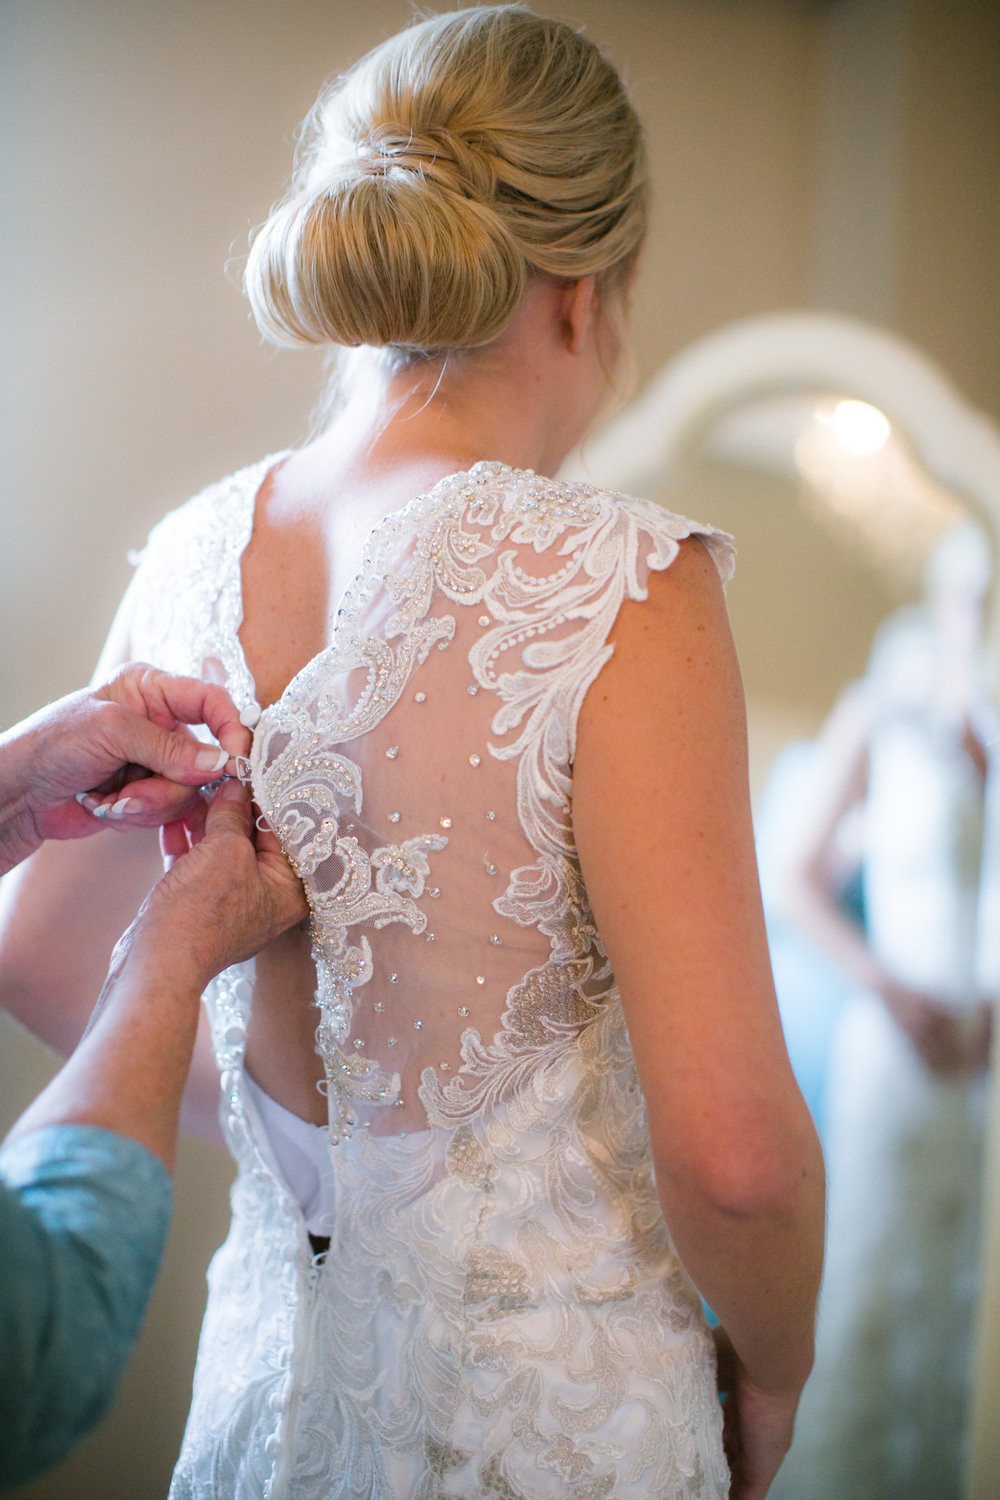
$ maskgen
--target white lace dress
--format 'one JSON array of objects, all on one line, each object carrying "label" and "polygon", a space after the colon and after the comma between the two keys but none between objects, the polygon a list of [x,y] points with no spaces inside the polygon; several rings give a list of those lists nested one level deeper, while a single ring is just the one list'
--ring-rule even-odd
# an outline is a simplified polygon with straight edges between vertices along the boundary
[{"label": "white lace dress", "polygon": [[[648,570],[668,567],[682,537],[701,534],[726,578],[732,568],[729,539],[645,503],[487,463],[445,480],[375,528],[338,615],[334,638],[261,717],[251,759],[255,795],[305,883],[312,910],[320,1048],[329,1102],[328,1255],[313,1257],[301,1208],[278,1165],[256,1089],[247,1087],[241,1068],[253,991],[253,966],[226,972],[206,996],[221,1076],[225,1130],[238,1165],[231,1234],[212,1262],[191,1414],[170,1497],[339,1500],[495,1496],[510,1500],[719,1500],[728,1493],[712,1348],[696,1294],[672,1246],[655,1194],[645,1110],[615,983],[590,913],[572,836],[572,764],[576,719],[587,689],[612,651],[607,637],[623,599],[643,599]],[[242,617],[240,565],[268,459],[198,496],[155,528],[134,582],[134,653],[176,671],[221,675],[242,708],[255,694],[237,636]]]},{"label": "white lace dress", "polygon": [[[852,993],[841,1012],[830,1063],[828,1250],[818,1327],[816,1364],[799,1409],[795,1443],[772,1490],[779,1500],[958,1500],[962,1496],[978,1262],[986,1093],[985,1075],[951,1078],[930,1074],[878,998],[864,991]],[[1000,827],[995,752],[986,785],[962,744],[961,729],[931,722],[929,702],[893,701],[885,684],[869,740],[864,857],[868,938],[885,969],[901,982],[951,1005],[959,1017],[1000,983]]]}]

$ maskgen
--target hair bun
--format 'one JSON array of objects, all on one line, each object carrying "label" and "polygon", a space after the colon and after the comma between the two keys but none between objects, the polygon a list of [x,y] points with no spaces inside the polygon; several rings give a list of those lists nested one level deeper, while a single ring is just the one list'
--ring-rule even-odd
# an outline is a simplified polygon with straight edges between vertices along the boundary
[{"label": "hair bun", "polygon": [[431,125],[419,133],[386,122],[373,128],[367,140],[357,142],[355,152],[359,169],[380,176],[391,170],[407,170],[416,172],[448,189],[457,191],[484,204],[491,202],[495,194],[497,178],[495,164],[487,154],[447,127]]},{"label": "hair bun", "polygon": [[[442,158],[426,159],[382,146],[365,148],[354,168],[329,188],[292,197],[277,209],[253,243],[245,281],[261,331],[278,343],[392,346],[425,351],[478,347],[499,335],[519,305],[528,271],[523,257],[496,212],[445,179]],[[449,160],[448,176],[456,176],[454,159]]]},{"label": "hair bun", "polygon": [[531,271],[569,278],[625,268],[633,262],[645,228],[646,184],[641,129],[616,72],[589,39],[516,3],[452,11],[416,24],[381,45],[322,93],[305,127],[292,188],[253,240],[244,283],[258,324],[265,336],[283,344],[387,345],[424,352],[473,348],[496,338],[515,315]]}]

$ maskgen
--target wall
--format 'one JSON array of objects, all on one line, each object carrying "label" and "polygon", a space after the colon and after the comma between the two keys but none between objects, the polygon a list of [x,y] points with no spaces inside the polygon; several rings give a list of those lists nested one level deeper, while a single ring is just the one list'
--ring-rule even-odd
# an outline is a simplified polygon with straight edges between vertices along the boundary
[{"label": "wall", "polygon": [[[0,623],[6,647],[0,691],[0,722],[6,723],[86,678],[128,573],[125,557],[164,509],[222,472],[302,437],[319,383],[316,357],[262,349],[226,260],[238,255],[287,177],[293,135],[321,80],[406,21],[406,0],[283,0],[7,0],[0,8],[0,124],[8,146],[0,171],[9,230],[0,267],[0,326],[4,327]],[[865,264],[836,250],[829,206],[845,245],[851,212],[878,219],[884,199],[831,185],[831,134],[867,85],[853,70],[870,37],[862,0],[578,0],[551,10],[586,25],[625,68],[649,127],[656,196],[654,230],[634,302],[639,375],[644,378],[698,335],[743,315],[815,302],[863,311]],[[1000,390],[987,313],[996,306],[995,256],[983,236],[996,228],[996,67],[988,50],[992,7],[969,0],[903,0],[883,37],[899,78],[868,112],[886,135],[890,214],[874,228],[884,249],[878,305],[886,322],[924,343],[990,411],[1000,410]],[[162,1282],[118,1407],[84,1448],[61,1469],[23,1492],[37,1500],[150,1500],[163,1494],[182,1428],[206,1259],[224,1231],[228,1165],[219,1152],[189,1143],[180,1154],[175,1225]],[[7,1024],[2,1031],[3,1116],[11,1119],[48,1074],[49,1057]],[[758,629],[749,607],[739,628]]]}]

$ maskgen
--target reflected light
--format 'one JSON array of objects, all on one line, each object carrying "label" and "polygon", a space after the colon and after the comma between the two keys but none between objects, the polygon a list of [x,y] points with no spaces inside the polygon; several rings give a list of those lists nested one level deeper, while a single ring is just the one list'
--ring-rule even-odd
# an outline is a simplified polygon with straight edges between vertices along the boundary
[{"label": "reflected light", "polygon": [[962,513],[957,501],[932,480],[910,453],[883,412],[862,399],[824,399],[813,405],[810,421],[803,427],[792,452],[804,485],[801,498],[808,509],[853,543],[904,591],[918,583],[926,559],[944,529]]},{"label": "reflected light", "polygon": [[891,427],[889,420],[879,409],[864,401],[853,399],[846,399],[838,402],[833,412],[832,423],[834,434],[839,444],[849,453],[859,456],[871,456],[884,447],[890,435]]}]

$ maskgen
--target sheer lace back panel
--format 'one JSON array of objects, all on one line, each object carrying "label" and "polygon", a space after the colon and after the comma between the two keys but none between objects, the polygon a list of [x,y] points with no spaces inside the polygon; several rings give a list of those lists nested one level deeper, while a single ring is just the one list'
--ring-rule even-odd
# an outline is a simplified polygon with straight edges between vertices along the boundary
[{"label": "sheer lace back panel", "polygon": [[361,1127],[378,1136],[457,1121],[506,1095],[547,1051],[569,1041],[596,1013],[612,980],[595,938],[574,855],[571,818],[571,766],[576,716],[585,691],[610,652],[606,638],[625,591],[638,595],[649,558],[639,556],[634,514],[581,487],[562,486],[482,463],[389,517],[370,540],[360,573],[340,608],[333,643],[302,671],[259,723],[252,760],[255,794],[306,885],[312,909],[321,1021],[317,1040],[325,1063],[333,1141]]}]

